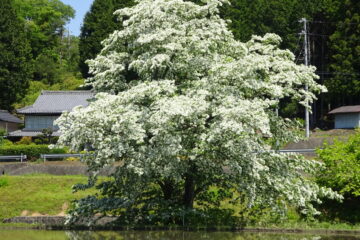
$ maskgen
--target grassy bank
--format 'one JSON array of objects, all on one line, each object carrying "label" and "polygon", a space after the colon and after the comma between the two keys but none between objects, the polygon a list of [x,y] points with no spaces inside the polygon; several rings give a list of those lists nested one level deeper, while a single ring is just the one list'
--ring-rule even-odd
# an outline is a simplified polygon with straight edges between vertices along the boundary
[{"label": "grassy bank", "polygon": [[[26,224],[7,224],[1,223],[3,218],[7,218],[24,215],[28,216],[47,215],[61,215],[65,214],[67,208],[72,200],[81,198],[94,193],[95,190],[83,191],[73,194],[70,188],[77,183],[85,183],[88,177],[82,176],[64,176],[42,175],[27,175],[25,176],[0,176],[0,227],[20,227],[30,226]],[[254,230],[265,231],[269,230],[281,231],[285,229],[298,230],[311,230],[348,231],[360,231],[360,224],[354,225],[343,223],[317,222],[307,222],[303,221],[294,213],[292,217],[287,221],[275,224],[267,223],[265,219],[245,228],[251,231]],[[231,230],[231,228],[224,226],[219,226],[218,230]],[[154,229],[154,226],[150,226],[146,229]]]},{"label": "grassy bank", "polygon": [[29,175],[25,176],[0,176],[0,221],[5,218],[23,215],[29,216],[44,215],[63,215],[72,200],[80,198],[88,195],[91,191],[84,191],[73,194],[70,188],[77,183],[86,183],[87,179],[85,176],[61,176],[39,175]]}]

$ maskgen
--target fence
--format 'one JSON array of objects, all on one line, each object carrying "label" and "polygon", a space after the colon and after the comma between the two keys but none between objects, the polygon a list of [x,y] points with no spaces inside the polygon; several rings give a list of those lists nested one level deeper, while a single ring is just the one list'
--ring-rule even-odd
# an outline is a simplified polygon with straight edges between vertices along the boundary
[{"label": "fence", "polygon": [[[81,157],[85,155],[83,154],[41,154],[41,158],[45,161],[44,162],[48,159],[58,159],[72,157]],[[283,153],[315,153],[316,149],[284,149],[280,150],[269,150],[271,151]],[[22,162],[27,159],[27,156],[22,154],[20,155],[4,156],[0,156],[0,160],[19,160]]]},{"label": "fence", "polygon": [[20,160],[22,162],[27,159],[27,156],[22,154],[21,155],[17,155],[5,156],[0,156],[0,160]]},{"label": "fence", "polygon": [[45,163],[46,159],[56,159],[60,158],[77,157],[81,157],[85,154],[41,154],[41,157],[44,161]]}]

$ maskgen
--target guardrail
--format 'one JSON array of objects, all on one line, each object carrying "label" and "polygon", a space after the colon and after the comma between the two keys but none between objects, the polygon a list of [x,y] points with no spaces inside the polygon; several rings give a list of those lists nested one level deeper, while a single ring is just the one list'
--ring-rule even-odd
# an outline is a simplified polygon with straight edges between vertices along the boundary
[{"label": "guardrail", "polygon": [[44,161],[45,163],[46,159],[66,158],[71,157],[81,157],[85,154],[41,154],[41,157]]},{"label": "guardrail", "polygon": [[[44,161],[44,162],[48,159],[64,158],[73,157],[81,157],[85,155],[83,154],[41,154],[40,156]],[[315,150],[317,149],[284,149],[280,150],[268,150],[273,152],[288,153],[315,153]],[[22,162],[25,160],[27,160],[27,156],[22,154],[21,155],[1,156],[0,155],[0,160],[19,160]]]},{"label": "guardrail", "polygon": [[278,150],[278,152],[283,153],[315,153],[316,149],[281,149],[283,150]]},{"label": "guardrail", "polygon": [[22,154],[20,155],[15,155],[3,156],[5,155],[0,156],[0,160],[20,160],[22,162],[27,159],[27,156]]}]

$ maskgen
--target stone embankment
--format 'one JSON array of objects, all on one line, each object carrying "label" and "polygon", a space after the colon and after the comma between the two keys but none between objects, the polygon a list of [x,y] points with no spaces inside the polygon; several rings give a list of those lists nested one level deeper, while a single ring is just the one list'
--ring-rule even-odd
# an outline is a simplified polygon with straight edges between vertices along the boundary
[{"label": "stone embankment", "polygon": [[[51,163],[44,164],[28,163],[4,163],[0,165],[0,175],[5,175],[14,176],[18,175],[37,174],[63,175],[87,175],[88,173],[86,165],[82,164],[73,164],[65,162],[60,162],[56,163]],[[108,167],[101,171],[100,175],[108,175],[114,171],[115,167]]]},{"label": "stone embankment", "polygon": [[[69,227],[65,225],[65,220],[66,220],[64,216],[25,216],[21,217],[16,217],[5,219],[4,218],[3,223],[18,223],[35,224],[41,226],[39,227],[43,226],[46,228],[67,228]],[[114,217],[103,217],[96,221],[96,223],[93,227],[99,227],[106,226],[110,224],[117,219]],[[71,228],[82,227],[86,227],[88,222],[84,221],[79,221],[72,225]]]}]

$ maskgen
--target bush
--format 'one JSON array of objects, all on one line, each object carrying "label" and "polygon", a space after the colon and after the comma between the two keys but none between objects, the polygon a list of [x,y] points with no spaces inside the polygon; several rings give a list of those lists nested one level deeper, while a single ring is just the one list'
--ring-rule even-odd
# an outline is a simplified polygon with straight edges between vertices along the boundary
[{"label": "bush", "polygon": [[69,157],[64,160],[68,161],[80,161],[80,158],[78,157]]},{"label": "bush", "polygon": [[2,143],[2,146],[10,146],[15,144],[11,141],[7,139],[4,139]]},{"label": "bush", "polygon": [[9,145],[1,146],[0,149],[0,155],[22,155],[20,154],[27,155],[27,159],[33,160],[39,158],[41,154],[58,154],[67,153],[66,149],[50,149],[49,150],[48,145],[38,145],[33,144],[29,145]]},{"label": "bush", "polygon": [[324,164],[325,168],[319,172],[318,178],[318,182],[321,184],[331,188],[343,194],[348,194],[356,197],[360,197],[360,130],[357,130],[355,134],[349,137],[349,138],[346,142],[337,140],[336,139],[332,145],[325,144],[323,149],[317,151],[319,158]]},{"label": "bush", "polygon": [[0,178],[0,187],[4,187],[9,185],[8,180],[4,178]]},{"label": "bush", "polygon": [[4,138],[7,134],[5,129],[1,128],[0,129],[0,146],[3,144]]},{"label": "bush", "polygon": [[17,145],[28,145],[32,144],[32,138],[30,137],[22,137],[20,141],[16,142]]},{"label": "bush", "polygon": [[332,145],[325,144],[323,149],[317,151],[319,158],[324,164],[324,168],[320,170],[317,176],[317,182],[323,186],[329,187],[343,194],[344,198],[343,202],[341,203],[335,201],[327,200],[322,204],[323,216],[332,219],[345,220],[351,222],[360,222],[360,130],[358,129],[354,135],[350,136],[346,142],[337,140],[336,139]]}]

